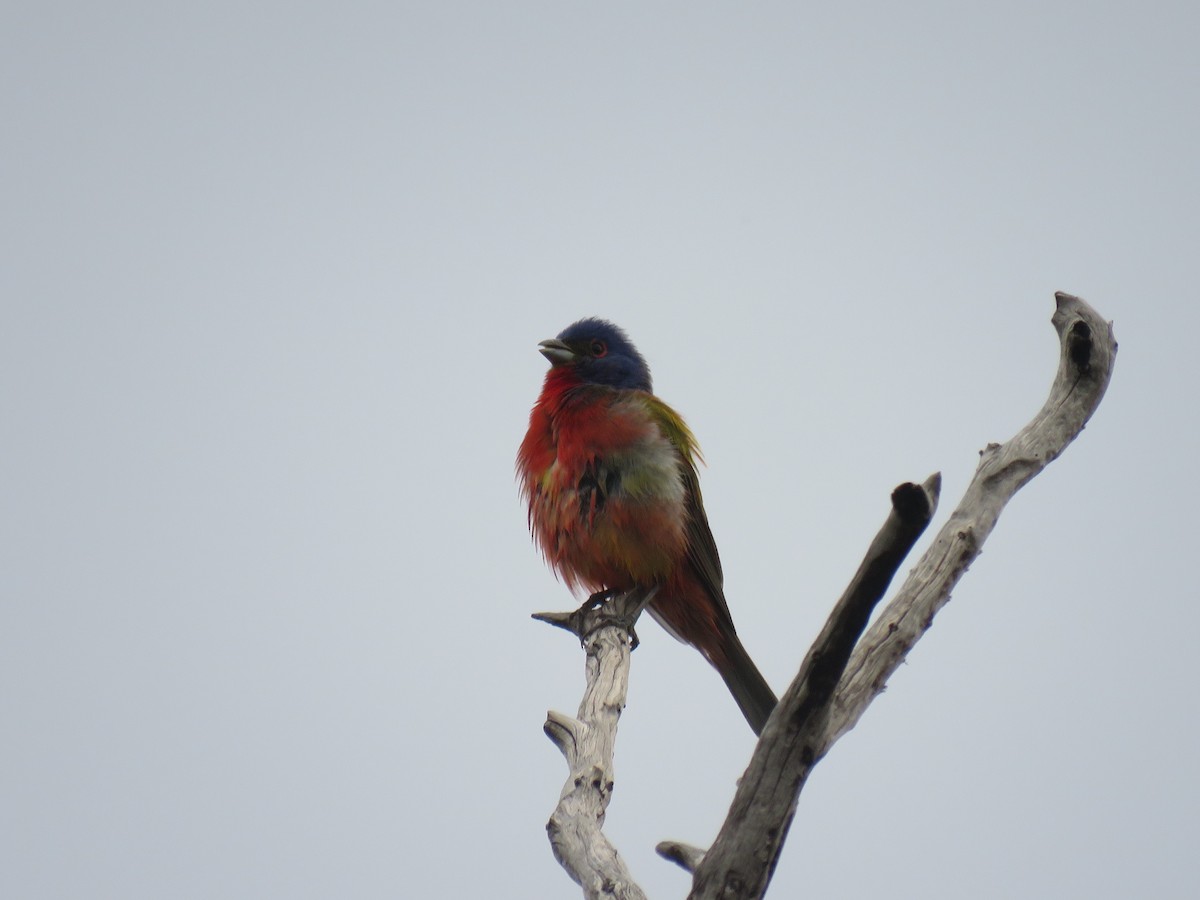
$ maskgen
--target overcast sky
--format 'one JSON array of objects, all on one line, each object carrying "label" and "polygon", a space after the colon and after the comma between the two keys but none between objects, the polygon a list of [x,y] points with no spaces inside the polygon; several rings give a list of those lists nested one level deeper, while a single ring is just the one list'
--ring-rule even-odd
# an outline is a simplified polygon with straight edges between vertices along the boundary
[{"label": "overcast sky", "polygon": [[[782,691],[885,515],[892,486],[943,472],[943,523],[988,441],[1006,440],[1041,407],[1057,364],[1052,292],[1078,293],[1113,321],[1121,348],[1110,392],[1080,440],[1019,494],[933,628],[859,725],[821,762],[805,790],[770,896],[848,898],[1195,897],[1197,889],[1196,517],[1200,51],[1195,3],[804,4],[10,3],[0,20],[0,299],[0,895],[16,898],[578,897],[550,854],[543,827],[568,773],[540,727],[548,708],[574,712],[584,680],[578,644],[528,615],[575,603],[534,552],[513,478],[513,459],[546,366],[535,345],[585,314],[624,325],[652,366],[657,392],[688,419],[708,458],[701,479],[740,636],[774,686]],[[621,729],[607,830],[652,898],[685,896],[687,876],[652,854],[658,840],[712,841],[754,741],[716,673],[647,619]]]}]

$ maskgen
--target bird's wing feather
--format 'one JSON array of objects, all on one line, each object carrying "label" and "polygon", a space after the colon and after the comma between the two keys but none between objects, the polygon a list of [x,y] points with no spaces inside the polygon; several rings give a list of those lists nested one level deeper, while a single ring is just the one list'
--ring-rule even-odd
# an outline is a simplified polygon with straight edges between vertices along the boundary
[{"label": "bird's wing feather", "polygon": [[732,631],[732,620],[723,591],[723,574],[718,551],[703,505],[696,463],[703,460],[696,439],[682,418],[666,404],[651,395],[649,407],[651,413],[680,455],[680,471],[686,498],[687,526],[687,557],[698,578]]}]

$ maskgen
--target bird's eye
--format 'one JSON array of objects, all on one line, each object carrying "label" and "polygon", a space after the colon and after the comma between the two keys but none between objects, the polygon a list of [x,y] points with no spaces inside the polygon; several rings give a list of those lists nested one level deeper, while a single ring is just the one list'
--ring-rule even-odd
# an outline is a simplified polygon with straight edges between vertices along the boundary
[{"label": "bird's eye", "polygon": [[608,350],[606,343],[601,340],[595,340],[591,342],[590,351],[595,358],[599,358],[604,356],[607,354]]}]

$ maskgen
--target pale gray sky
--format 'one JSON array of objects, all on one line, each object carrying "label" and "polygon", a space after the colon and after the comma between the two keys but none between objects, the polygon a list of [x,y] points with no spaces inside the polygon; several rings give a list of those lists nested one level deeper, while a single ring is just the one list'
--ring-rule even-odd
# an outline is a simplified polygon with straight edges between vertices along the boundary
[{"label": "pale gray sky", "polygon": [[[688,418],[709,459],[701,478],[740,635],[773,685],[782,690],[883,517],[895,483],[945,473],[944,515],[963,491],[985,442],[1009,438],[1042,404],[1056,365],[1052,292],[1077,292],[1114,320],[1121,349],[1110,394],[1080,441],[1015,499],[948,608],[864,720],[817,769],[803,797],[771,896],[938,898],[1195,896],[1199,739],[1193,645],[1200,621],[1191,557],[1197,539],[1196,256],[1200,241],[1198,12],[1195,4],[1043,4],[726,4],[10,4],[0,27],[2,243],[0,357],[0,895],[15,898],[577,897],[547,848],[543,827],[567,772],[540,728],[547,707],[573,711],[582,687],[582,654],[569,638],[527,618],[572,603],[530,545],[511,465],[545,366],[535,344],[585,314],[622,323],[651,363],[659,393]],[[651,897],[683,897],[687,878],[652,853],[658,839],[712,840],[753,740],[715,672],[647,620],[622,729],[608,830]]]}]

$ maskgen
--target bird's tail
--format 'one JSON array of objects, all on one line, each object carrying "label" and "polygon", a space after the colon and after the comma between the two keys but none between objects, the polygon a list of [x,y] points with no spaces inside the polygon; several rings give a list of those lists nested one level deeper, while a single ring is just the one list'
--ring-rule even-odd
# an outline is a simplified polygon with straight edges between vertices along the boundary
[{"label": "bird's tail", "polygon": [[756,735],[760,734],[777,702],[776,696],[735,634],[727,634],[724,642],[723,659],[714,660],[714,664],[747,721]]},{"label": "bird's tail", "polygon": [[726,612],[722,615],[723,605],[719,608],[713,602],[705,602],[711,595],[707,593],[689,595],[679,591],[672,593],[658,593],[646,610],[674,637],[697,648],[722,677],[750,726],[756,735],[760,734],[777,701],[775,695],[741,643]]}]

